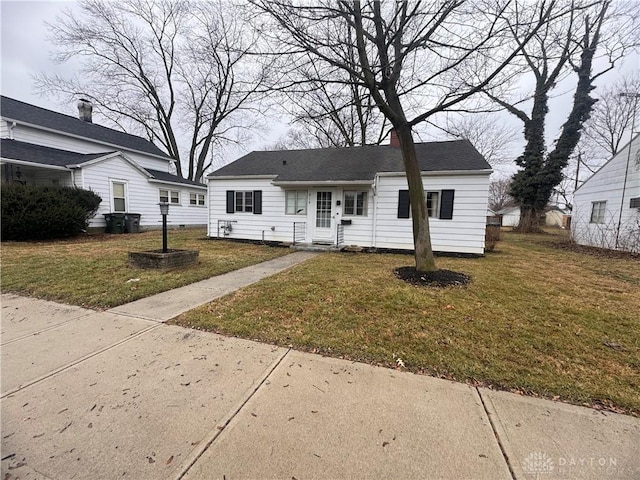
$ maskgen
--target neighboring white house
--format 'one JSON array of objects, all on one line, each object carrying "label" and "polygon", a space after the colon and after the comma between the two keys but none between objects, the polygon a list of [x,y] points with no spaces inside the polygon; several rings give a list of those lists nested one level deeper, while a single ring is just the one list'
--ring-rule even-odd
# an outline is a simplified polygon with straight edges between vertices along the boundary
[{"label": "neighboring white house", "polygon": [[[400,149],[392,139],[392,145],[283,151],[253,152],[208,175],[209,236],[306,244],[344,245],[396,249],[413,249],[412,224],[407,184]],[[467,140],[416,144],[428,206],[433,251],[482,255],[484,251],[490,165]]]},{"label": "neighboring white house", "polygon": [[501,218],[501,225],[504,227],[514,227],[518,225],[520,220],[520,206],[511,206],[501,209],[498,213]]},{"label": "neighboring white house", "polygon": [[91,190],[102,196],[102,202],[96,215],[90,222],[89,228],[105,227],[104,213],[136,213],[141,215],[140,228],[159,228],[161,220],[158,203],[165,200],[171,204],[168,219],[169,225],[202,226],[207,224],[206,185],[181,178],[169,172],[173,160],[152,143],[143,138],[91,123],[91,105],[85,101],[79,101],[80,118],[75,118],[2,96],[0,111],[0,177],[2,182],[20,182],[25,184],[72,186]]},{"label": "neighboring white house", "polygon": [[574,207],[572,213],[572,237],[579,244],[611,249],[640,252],[640,135],[636,135],[632,140],[577,189],[574,194]]}]

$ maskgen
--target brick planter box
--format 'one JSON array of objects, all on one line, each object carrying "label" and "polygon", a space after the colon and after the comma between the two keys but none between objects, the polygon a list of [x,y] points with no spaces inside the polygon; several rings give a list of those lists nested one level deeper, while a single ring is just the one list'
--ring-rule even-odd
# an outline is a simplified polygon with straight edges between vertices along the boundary
[{"label": "brick planter box", "polygon": [[134,267],[146,269],[171,269],[178,268],[190,265],[197,264],[199,256],[199,251],[169,249],[165,254],[160,250],[140,252],[128,252],[128,264]]}]

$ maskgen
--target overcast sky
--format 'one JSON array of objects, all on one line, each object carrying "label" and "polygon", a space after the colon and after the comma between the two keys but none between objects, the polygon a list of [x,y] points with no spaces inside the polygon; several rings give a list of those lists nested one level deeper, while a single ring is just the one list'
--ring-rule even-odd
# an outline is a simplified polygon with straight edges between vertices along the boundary
[{"label": "overcast sky", "polygon": [[[56,65],[50,59],[53,48],[47,41],[47,31],[44,21],[54,23],[56,17],[65,8],[73,8],[74,1],[12,1],[0,0],[1,32],[1,77],[0,90],[2,94],[19,100],[70,115],[77,115],[76,105],[61,105],[57,99],[51,96],[40,95],[34,89],[32,76],[43,71],[63,74],[73,72],[73,64]],[[551,108],[550,120],[547,131],[555,137],[570,107],[572,96],[570,88],[556,90],[558,94]],[[626,60],[617,70],[601,78],[600,86],[606,82],[613,82],[620,73],[627,74],[640,71],[640,56],[634,55]],[[259,148],[268,143],[273,143],[284,130],[281,125],[266,138],[257,138],[249,149]],[[228,152],[228,161],[233,160],[243,152]]]}]

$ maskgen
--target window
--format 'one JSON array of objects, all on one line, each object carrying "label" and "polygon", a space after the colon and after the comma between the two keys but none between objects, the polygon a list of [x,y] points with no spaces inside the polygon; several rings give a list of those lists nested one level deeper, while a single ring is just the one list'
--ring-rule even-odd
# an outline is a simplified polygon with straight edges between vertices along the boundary
[{"label": "window", "polygon": [[[440,190],[442,191],[425,192],[425,197],[428,215],[429,217],[444,220],[449,220],[453,219],[454,200],[455,190]],[[411,218],[411,212],[409,194],[408,190],[399,190],[397,218]]]},{"label": "window", "polygon": [[253,212],[253,191],[235,191],[235,212]]},{"label": "window", "polygon": [[343,214],[346,216],[367,216],[367,191],[361,191],[357,192],[353,191],[344,191],[344,203]]},{"label": "window", "polygon": [[433,218],[439,218],[439,204],[440,192],[434,191],[425,192],[426,201],[427,205],[427,213],[428,217]]},{"label": "window", "polygon": [[285,191],[285,201],[286,205],[285,212],[286,215],[306,215],[307,197],[307,193],[306,189],[301,191]]},{"label": "window", "polygon": [[112,206],[113,212],[126,212],[126,183],[118,182],[112,182],[112,193],[113,201]]},{"label": "window", "polygon": [[180,192],[171,190],[164,189],[160,189],[159,194],[160,202],[167,203],[176,204],[180,204]]},{"label": "window", "polygon": [[190,205],[197,206],[204,206],[205,204],[205,196],[204,194],[194,193],[190,193]]},{"label": "window", "polygon": [[596,202],[592,202],[592,210],[591,214],[590,223],[600,224],[604,223],[606,205],[606,201],[598,201]]},{"label": "window", "polygon": [[226,213],[245,212],[256,214],[262,214],[262,190],[246,191],[240,191],[226,190]]}]

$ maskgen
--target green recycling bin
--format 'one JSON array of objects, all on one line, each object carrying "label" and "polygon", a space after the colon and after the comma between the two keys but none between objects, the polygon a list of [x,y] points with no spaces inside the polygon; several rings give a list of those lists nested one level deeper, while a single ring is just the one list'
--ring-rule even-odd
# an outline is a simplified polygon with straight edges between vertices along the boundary
[{"label": "green recycling bin", "polygon": [[108,214],[104,214],[106,225],[105,233],[120,234],[125,232],[125,213],[110,213]]},{"label": "green recycling bin", "polygon": [[140,233],[140,222],[141,214],[131,213],[127,213],[125,216],[125,233]]}]

